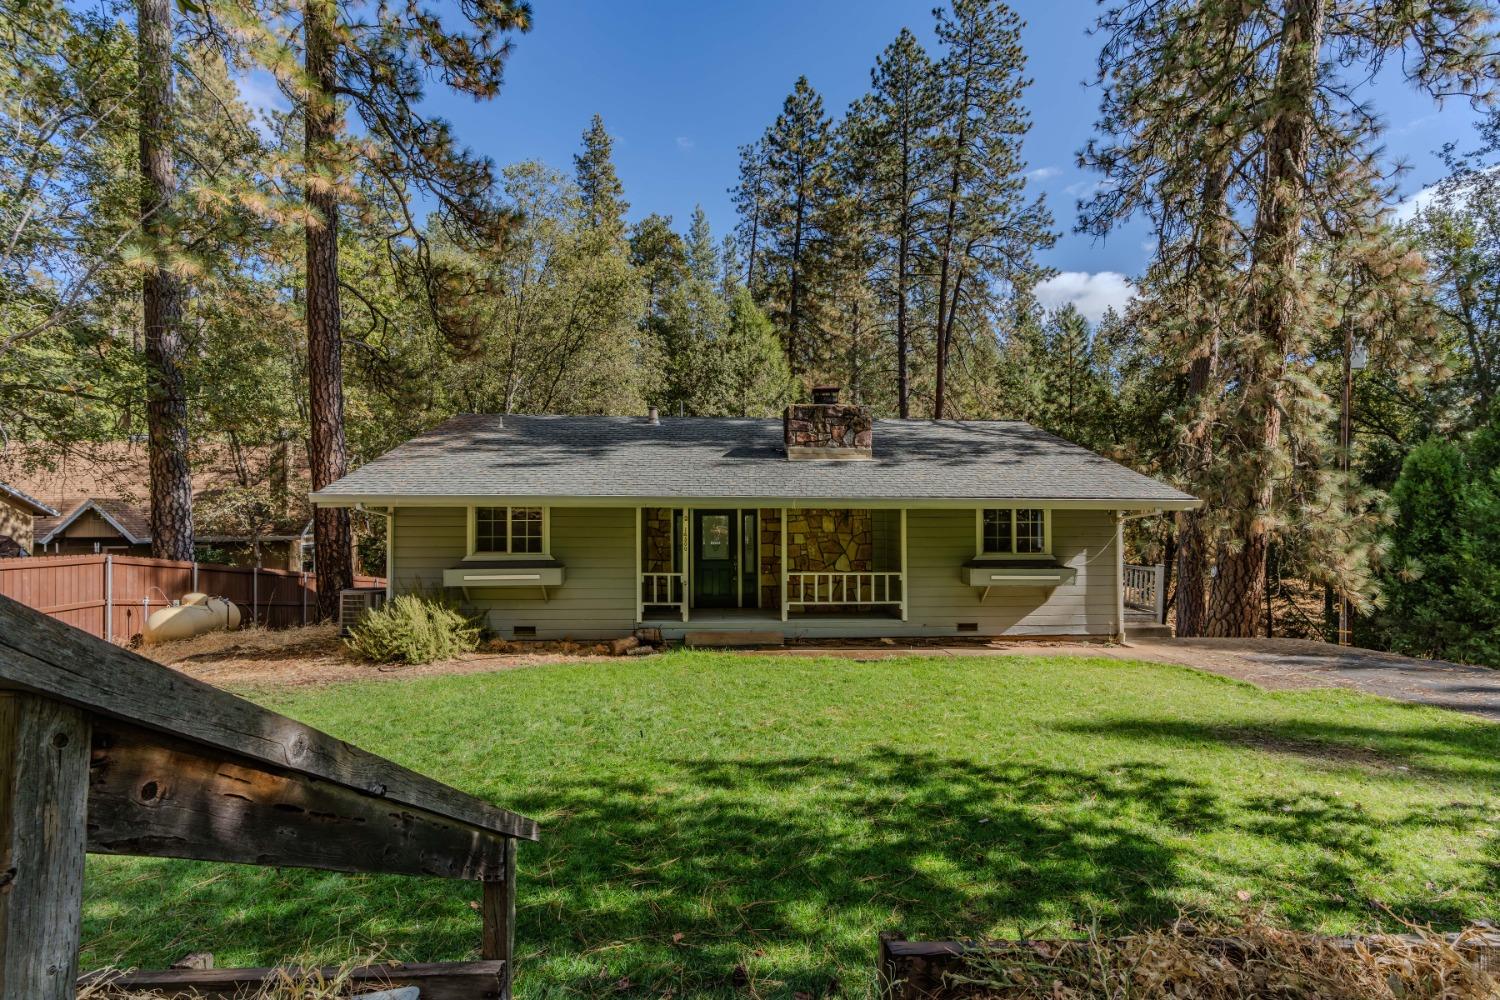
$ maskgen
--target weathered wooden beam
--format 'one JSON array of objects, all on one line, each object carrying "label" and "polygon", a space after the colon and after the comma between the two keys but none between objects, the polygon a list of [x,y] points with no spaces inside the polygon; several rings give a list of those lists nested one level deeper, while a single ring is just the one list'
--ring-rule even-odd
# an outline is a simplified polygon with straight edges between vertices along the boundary
[{"label": "weathered wooden beam", "polygon": [[503,876],[497,880],[486,880],[483,884],[482,903],[483,933],[481,947],[481,958],[503,961],[505,965],[505,979],[506,995],[509,996],[514,964],[516,841],[507,840]]},{"label": "weathered wooden beam", "polygon": [[88,799],[88,850],[95,853],[143,855],[354,872],[381,872],[469,879],[505,879],[509,837],[433,813],[360,793],[345,787],[111,720],[100,720],[94,725]]},{"label": "weathered wooden beam", "polygon": [[421,1000],[506,1000],[504,963],[492,960],[460,963],[424,964],[393,964],[361,967],[345,972],[335,968],[317,970],[260,968],[235,969],[140,971],[122,975],[95,973],[84,976],[79,982],[80,987],[105,983],[122,991],[154,992],[170,1000],[227,1000],[247,995],[257,988],[277,981],[284,974],[296,980],[319,975],[329,982],[342,973],[350,983],[365,987],[418,987]]},{"label": "weathered wooden beam", "polygon": [[72,1000],[81,927],[89,720],[85,713],[75,708],[34,696],[0,692],[0,997],[33,1000]]},{"label": "weathered wooden beam", "polygon": [[534,840],[539,836],[534,820],[494,806],[406,768],[37,613],[7,598],[0,597],[0,688],[25,690],[84,708],[93,713],[172,734],[255,761],[341,784],[370,796],[432,812],[494,832]]}]

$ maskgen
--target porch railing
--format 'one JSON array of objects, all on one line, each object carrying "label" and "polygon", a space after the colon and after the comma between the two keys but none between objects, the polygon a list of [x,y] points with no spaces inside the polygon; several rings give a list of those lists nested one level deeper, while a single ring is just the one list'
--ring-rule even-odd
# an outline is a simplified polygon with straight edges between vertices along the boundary
[{"label": "porch railing", "polygon": [[641,574],[640,585],[640,602],[642,606],[661,607],[673,607],[681,609],[686,621],[686,599],[685,574],[678,572],[646,572]]},{"label": "porch railing", "polygon": [[899,572],[790,572],[786,574],[785,608],[789,610],[793,608],[879,605],[901,606],[903,600],[903,574]]},{"label": "porch railing", "polygon": [[1125,564],[1124,569],[1124,604],[1129,607],[1152,613],[1155,621],[1161,621],[1164,613],[1165,589],[1165,566],[1160,564],[1149,566]]}]

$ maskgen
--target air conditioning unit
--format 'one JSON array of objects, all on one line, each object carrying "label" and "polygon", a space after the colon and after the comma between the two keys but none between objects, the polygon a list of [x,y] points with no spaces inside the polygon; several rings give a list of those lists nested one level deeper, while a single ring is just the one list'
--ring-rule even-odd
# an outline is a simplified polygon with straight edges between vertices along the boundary
[{"label": "air conditioning unit", "polygon": [[370,612],[382,608],[386,600],[386,592],[384,588],[352,588],[340,590],[339,615],[340,634],[347,637],[350,627]]}]

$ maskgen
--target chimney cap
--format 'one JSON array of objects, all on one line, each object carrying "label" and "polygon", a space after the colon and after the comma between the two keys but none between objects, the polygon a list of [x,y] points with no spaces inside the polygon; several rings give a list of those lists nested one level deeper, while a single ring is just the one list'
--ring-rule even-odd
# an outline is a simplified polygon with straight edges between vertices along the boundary
[{"label": "chimney cap", "polygon": [[648,407],[646,420],[648,424],[655,425],[659,425],[660,421],[659,416],[659,409],[655,406]]},{"label": "chimney cap", "polygon": [[835,384],[825,384],[812,387],[813,403],[823,405],[833,405],[838,403],[841,387]]}]

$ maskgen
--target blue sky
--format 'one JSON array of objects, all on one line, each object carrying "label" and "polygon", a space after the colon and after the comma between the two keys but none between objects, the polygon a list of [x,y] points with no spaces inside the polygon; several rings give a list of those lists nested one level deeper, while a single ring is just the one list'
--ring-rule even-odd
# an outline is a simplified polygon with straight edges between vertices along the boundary
[{"label": "blue sky", "polygon": [[[478,104],[434,91],[428,106],[454,121],[459,138],[503,164],[533,157],[567,170],[591,114],[600,113],[617,141],[614,154],[634,219],[651,212],[669,214],[682,229],[695,204],[703,205],[717,234],[725,233],[733,220],[727,189],[735,182],[738,146],[754,138],[771,122],[798,74],[806,74],[834,115],[867,89],[872,61],[904,25],[931,46],[932,0],[766,0],[751,4],[711,0],[655,0],[648,4],[600,0],[534,0],[534,29],[517,40],[505,87],[495,101]],[[1075,154],[1090,136],[1099,96],[1090,86],[1099,41],[1086,33],[1097,9],[1092,0],[1013,0],[1027,24],[1023,37],[1034,82],[1027,99],[1035,122],[1025,148],[1038,188],[1045,192],[1064,236],[1043,262],[1067,274],[1051,286],[1057,300],[1076,299],[1092,314],[1127,294],[1122,277],[1138,273],[1148,258],[1144,227],[1127,228],[1102,242],[1072,233],[1076,197],[1098,178],[1075,167]],[[1366,90],[1388,123],[1390,153],[1412,163],[1402,193],[1410,195],[1442,175],[1435,152],[1446,140],[1469,140],[1475,115],[1460,101],[1440,109],[1387,72]]]}]

